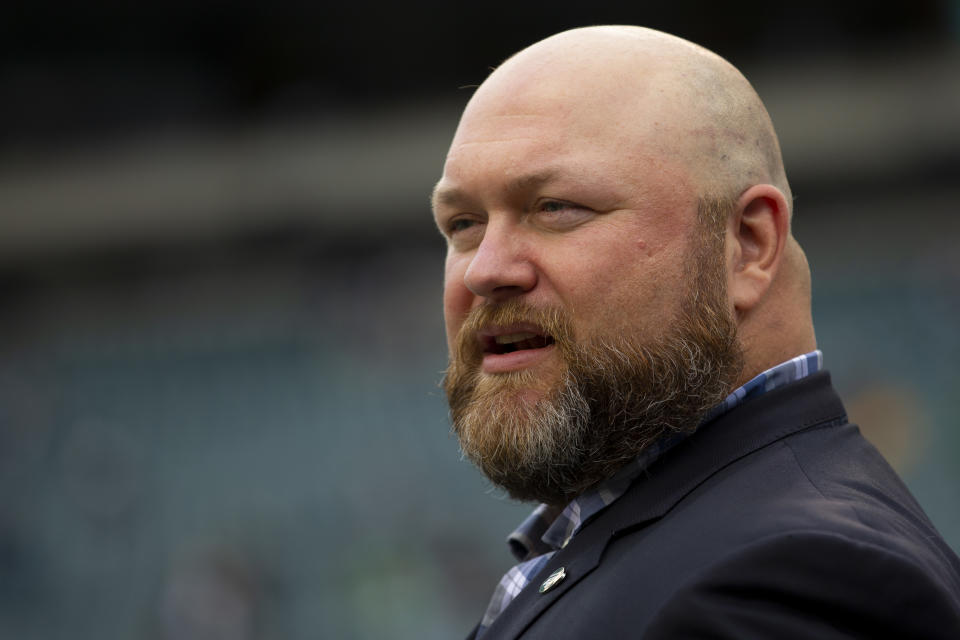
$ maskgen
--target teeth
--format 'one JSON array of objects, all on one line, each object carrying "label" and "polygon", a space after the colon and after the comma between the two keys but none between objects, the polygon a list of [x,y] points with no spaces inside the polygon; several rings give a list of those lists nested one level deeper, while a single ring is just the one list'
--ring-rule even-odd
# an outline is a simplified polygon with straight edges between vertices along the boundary
[{"label": "teeth", "polygon": [[526,332],[521,333],[507,334],[495,336],[495,340],[496,344],[503,345],[518,342],[535,338],[537,334]]}]

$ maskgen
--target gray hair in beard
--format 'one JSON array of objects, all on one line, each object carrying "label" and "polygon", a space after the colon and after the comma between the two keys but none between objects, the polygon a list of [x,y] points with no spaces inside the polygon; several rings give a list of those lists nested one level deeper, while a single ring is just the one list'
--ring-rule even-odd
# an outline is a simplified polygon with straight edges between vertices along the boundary
[{"label": "gray hair in beard", "polygon": [[[651,445],[668,434],[694,431],[706,412],[725,398],[739,378],[743,360],[734,322],[726,306],[723,236],[726,202],[701,202],[698,232],[687,270],[688,291],[683,296],[678,317],[662,337],[644,342],[641,336],[600,336],[578,344],[572,338],[572,323],[562,310],[537,308],[516,300],[475,308],[463,325],[444,382],[454,428],[465,456],[477,465],[490,481],[516,499],[537,501],[560,506],[611,475]],[[520,323],[534,323],[554,339],[564,365],[558,380],[545,380],[526,370],[486,377],[479,370],[483,355],[475,334],[483,325]],[[535,402],[523,397],[532,391],[542,393]]]}]

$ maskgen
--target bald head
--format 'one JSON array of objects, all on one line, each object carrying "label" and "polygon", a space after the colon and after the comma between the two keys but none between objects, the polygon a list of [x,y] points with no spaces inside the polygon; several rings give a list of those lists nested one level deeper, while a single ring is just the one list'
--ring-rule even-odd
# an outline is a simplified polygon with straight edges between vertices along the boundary
[{"label": "bald head", "polygon": [[557,34],[520,51],[495,70],[476,92],[463,117],[490,111],[517,112],[546,100],[554,100],[571,127],[591,137],[615,138],[625,154],[651,154],[684,168],[697,193],[734,199],[752,184],[771,183],[791,199],[777,138],[765,108],[747,79],[726,60],[696,44],[656,30],[627,26],[603,26],[575,29]]}]

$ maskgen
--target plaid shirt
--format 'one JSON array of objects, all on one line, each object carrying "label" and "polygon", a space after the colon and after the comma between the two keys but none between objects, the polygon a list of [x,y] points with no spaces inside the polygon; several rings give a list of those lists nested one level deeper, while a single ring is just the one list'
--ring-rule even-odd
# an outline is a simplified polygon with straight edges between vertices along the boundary
[{"label": "plaid shirt", "polygon": [[[564,547],[587,521],[611,504],[624,493],[635,478],[668,450],[686,438],[688,434],[677,434],[659,442],[648,448],[611,478],[578,496],[561,511],[544,504],[539,505],[507,539],[511,552],[520,562],[505,574],[496,588],[477,632],[478,638],[515,597],[540,571],[556,551]],[[713,420],[746,400],[819,371],[822,367],[822,353],[818,350],[793,358],[761,373],[734,391],[720,404],[707,413],[702,423]]]}]

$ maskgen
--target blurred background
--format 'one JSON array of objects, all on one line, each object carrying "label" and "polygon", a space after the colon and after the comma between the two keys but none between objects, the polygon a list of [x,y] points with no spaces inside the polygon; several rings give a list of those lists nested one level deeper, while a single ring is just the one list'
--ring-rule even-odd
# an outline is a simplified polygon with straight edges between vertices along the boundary
[{"label": "blurred background", "polygon": [[740,67],[757,87],[778,126],[796,201],[795,230],[814,267],[814,312],[821,349],[854,418],[897,467],[952,546],[960,549],[960,337],[960,257],[955,245],[960,235],[960,2],[917,0],[893,8],[853,2],[503,2],[195,3],[147,0],[137,3],[5,2],[0,21],[0,637],[22,639],[424,639],[462,637],[479,617],[498,578],[512,563],[503,539],[528,510],[493,491],[459,455],[437,384],[446,361],[440,309],[443,244],[430,219],[428,199],[462,106],[490,68],[523,46],[563,28],[598,23],[644,23],[712,47]]}]

